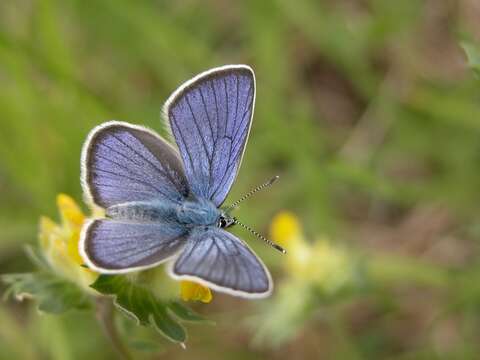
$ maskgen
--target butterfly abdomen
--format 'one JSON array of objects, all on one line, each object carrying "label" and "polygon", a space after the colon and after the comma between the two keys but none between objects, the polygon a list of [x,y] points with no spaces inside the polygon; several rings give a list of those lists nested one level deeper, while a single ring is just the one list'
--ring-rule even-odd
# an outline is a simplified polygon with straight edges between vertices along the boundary
[{"label": "butterfly abdomen", "polygon": [[138,202],[132,202],[116,205],[106,209],[106,216],[115,220],[122,220],[138,222],[157,222],[176,221],[176,205],[172,203],[162,202],[153,202],[155,201],[148,202],[140,201]]}]

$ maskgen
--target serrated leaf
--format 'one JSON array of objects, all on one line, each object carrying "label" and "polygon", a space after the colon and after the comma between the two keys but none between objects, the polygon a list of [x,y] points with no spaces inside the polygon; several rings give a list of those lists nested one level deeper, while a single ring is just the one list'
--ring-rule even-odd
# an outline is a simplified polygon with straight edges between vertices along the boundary
[{"label": "serrated leaf", "polygon": [[37,273],[7,274],[1,276],[1,280],[9,285],[6,294],[15,296],[17,299],[32,298],[38,302],[38,310],[49,313],[59,314],[71,309],[83,309],[88,308],[90,304],[86,295],[78,286],[68,281],[53,274],[42,272]]},{"label": "serrated leaf", "polygon": [[113,296],[115,305],[124,313],[129,316],[134,318],[138,323],[144,326],[150,326],[154,328],[171,341],[182,343],[186,340],[186,334],[184,328],[169,315],[167,304],[158,299],[147,289],[134,283],[125,276],[115,275],[102,275],[90,286],[94,289],[105,295]]},{"label": "serrated leaf", "polygon": [[168,303],[168,307],[175,316],[184,321],[195,322],[204,322],[213,324],[214,322],[205,318],[192,310],[188,307],[184,305],[177,301],[172,301]]}]

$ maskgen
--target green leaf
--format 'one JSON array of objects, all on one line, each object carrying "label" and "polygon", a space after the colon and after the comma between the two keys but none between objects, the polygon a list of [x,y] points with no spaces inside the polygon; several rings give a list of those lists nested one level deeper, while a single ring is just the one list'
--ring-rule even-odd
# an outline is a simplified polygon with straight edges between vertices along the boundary
[{"label": "green leaf", "polygon": [[186,334],[184,328],[170,316],[167,304],[158,299],[147,289],[139,285],[135,284],[125,276],[113,275],[100,275],[91,287],[103,294],[113,296],[115,305],[125,314],[133,318],[140,324],[144,326],[150,326],[154,328],[171,341],[182,343],[186,340]]},{"label": "green leaf", "polygon": [[192,310],[186,306],[177,301],[170,301],[167,306],[172,311],[175,315],[175,316],[184,321],[195,322],[204,322],[214,324],[214,322],[203,317]]},{"label": "green leaf", "polygon": [[36,273],[10,274],[2,275],[0,279],[8,285],[5,296],[13,294],[17,299],[32,298],[38,302],[38,310],[49,313],[59,314],[71,309],[84,309],[90,306],[87,295],[76,285],[68,281],[53,274],[42,272]]},{"label": "green leaf", "polygon": [[463,41],[461,44],[462,47],[465,52],[468,62],[469,67],[470,67],[475,74],[476,76],[480,78],[480,49],[478,45],[467,41]]}]

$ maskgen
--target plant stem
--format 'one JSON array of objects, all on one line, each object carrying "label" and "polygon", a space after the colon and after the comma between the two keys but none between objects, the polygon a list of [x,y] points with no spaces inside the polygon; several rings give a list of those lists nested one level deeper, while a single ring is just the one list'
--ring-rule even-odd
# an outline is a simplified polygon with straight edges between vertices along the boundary
[{"label": "plant stem", "polygon": [[114,322],[114,309],[112,299],[107,297],[97,297],[96,302],[96,315],[97,319],[100,324],[105,335],[109,340],[115,350],[121,358],[125,360],[129,360],[133,359],[131,354],[121,339]]},{"label": "plant stem", "polygon": [[2,354],[11,352],[12,358],[21,358],[27,360],[39,359],[38,350],[34,341],[25,341],[25,336],[28,331],[28,329],[23,328],[16,320],[11,311],[2,304],[0,306],[0,337],[5,345],[2,349]]}]

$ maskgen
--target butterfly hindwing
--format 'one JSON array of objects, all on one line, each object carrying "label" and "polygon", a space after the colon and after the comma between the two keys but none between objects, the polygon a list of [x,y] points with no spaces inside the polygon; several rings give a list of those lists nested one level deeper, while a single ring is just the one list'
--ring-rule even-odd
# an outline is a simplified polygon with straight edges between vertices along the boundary
[{"label": "butterfly hindwing", "polygon": [[264,264],[245,243],[233,235],[219,228],[211,227],[207,230],[202,228],[194,230],[189,236],[185,247],[171,267],[170,272],[174,278],[183,279],[188,279],[202,283],[216,290],[239,296],[258,298],[268,296],[272,290],[272,283],[270,275]]},{"label": "butterfly hindwing", "polygon": [[178,202],[188,194],[188,187],[180,158],[173,147],[166,142],[162,138],[146,128],[125,123],[112,121],[101,125],[92,130],[84,146],[82,153],[82,186],[88,201],[106,208],[114,205],[131,201],[149,200],[153,199]]},{"label": "butterfly hindwing", "polygon": [[164,110],[165,115],[168,119],[171,131],[179,148],[182,157],[186,175],[191,191],[195,194],[211,200],[216,206],[220,206],[225,199],[234,181],[242,159],[252,120],[255,96],[255,84],[254,73],[250,67],[243,65],[231,65],[210,70],[197,76],[183,85],[167,100]]},{"label": "butterfly hindwing", "polygon": [[166,223],[142,223],[124,222],[107,219],[94,219],[83,226],[80,243],[80,250],[83,258],[89,267],[102,273],[119,273],[151,267],[167,260],[177,253],[185,244],[186,231],[184,227],[178,224]]}]

